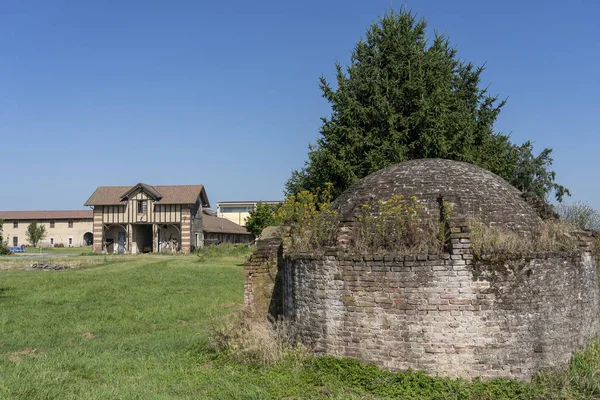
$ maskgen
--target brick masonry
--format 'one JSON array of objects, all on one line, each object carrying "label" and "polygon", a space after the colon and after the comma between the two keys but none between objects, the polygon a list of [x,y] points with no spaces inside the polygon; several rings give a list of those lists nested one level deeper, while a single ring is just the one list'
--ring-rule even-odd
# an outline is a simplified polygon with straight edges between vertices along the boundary
[{"label": "brick masonry", "polygon": [[419,255],[358,256],[331,249],[324,253],[283,256],[281,240],[273,239],[261,244],[246,266],[246,308],[257,313],[286,316],[298,324],[301,339],[318,353],[357,358],[391,370],[419,369],[435,375],[470,378],[514,377],[528,379],[539,370],[566,366],[574,351],[589,343],[599,333],[600,297],[597,257],[589,251],[589,240],[583,237],[581,251],[570,253],[541,253],[474,260],[468,241],[468,228],[454,230],[453,239],[460,238],[448,254]]},{"label": "brick masonry", "polygon": [[[246,264],[245,306],[247,311],[258,315],[290,318],[297,326],[300,339],[317,353],[358,358],[391,370],[419,369],[435,375],[470,378],[513,377],[527,379],[542,369],[565,367],[576,349],[584,348],[600,331],[600,293],[597,257],[593,251],[593,237],[581,232],[579,251],[567,253],[539,253],[475,258],[473,254],[468,223],[470,217],[475,216],[487,225],[499,225],[526,235],[534,232],[541,219],[516,189],[495,175],[469,164],[434,159],[411,161],[386,168],[359,181],[337,199],[332,206],[339,211],[338,246],[306,254],[287,254],[281,235],[268,235],[258,243],[258,248]],[[352,224],[361,205],[374,201],[387,199],[397,194],[418,196],[432,217],[440,218],[439,198],[452,202],[451,235],[442,254],[414,254],[358,255],[352,253]]]},{"label": "brick masonry", "polygon": [[386,200],[395,195],[402,195],[406,197],[415,196],[433,217],[439,217],[439,199],[442,198],[450,203],[453,215],[464,218],[475,217],[487,225],[496,225],[523,232],[530,232],[542,221],[535,211],[522,196],[521,192],[500,177],[479,167],[466,163],[440,159],[421,159],[399,163],[380,170],[356,182],[333,202],[332,208],[338,211],[342,224],[351,226],[359,214],[362,206],[378,200]]},{"label": "brick masonry", "polygon": [[281,236],[276,233],[271,237],[264,238],[258,242],[257,248],[245,264],[245,305],[246,312],[255,315],[261,315],[265,316],[269,314],[276,316],[281,315],[283,306],[281,294],[281,275],[277,273],[282,270],[283,262],[283,248]]}]

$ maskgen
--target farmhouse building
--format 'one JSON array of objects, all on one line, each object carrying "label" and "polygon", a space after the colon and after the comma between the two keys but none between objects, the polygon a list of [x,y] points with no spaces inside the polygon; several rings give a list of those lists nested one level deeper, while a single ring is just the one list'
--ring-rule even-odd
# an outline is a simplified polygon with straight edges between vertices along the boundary
[{"label": "farmhouse building", "polygon": [[243,227],[225,218],[216,217],[216,213],[209,209],[205,209],[203,212],[203,228],[205,245],[217,245],[223,243],[232,243],[236,244],[243,243],[252,243],[254,240],[254,236]]},{"label": "farmhouse building", "polygon": [[37,245],[44,247],[53,247],[57,245],[61,245],[67,247],[77,247],[91,245],[93,240],[93,235],[92,220],[93,216],[91,210],[62,210],[60,211],[0,211],[0,219],[4,220],[3,230],[9,246],[14,247],[19,247],[23,245],[31,245],[26,238],[26,233],[30,223],[35,222],[44,226],[46,230],[46,238]]},{"label": "farmhouse building", "polygon": [[99,186],[84,205],[93,207],[93,231],[94,237],[93,248],[95,252],[137,253],[142,252],[179,251],[186,253],[190,252],[196,247],[203,245],[203,233],[202,228],[203,208],[210,205],[203,185],[152,186],[142,183],[132,186]]},{"label": "farmhouse building", "polygon": [[225,218],[241,226],[245,226],[250,211],[256,209],[258,203],[266,204],[275,206],[283,202],[281,201],[226,201],[217,203],[217,216],[221,218]]}]

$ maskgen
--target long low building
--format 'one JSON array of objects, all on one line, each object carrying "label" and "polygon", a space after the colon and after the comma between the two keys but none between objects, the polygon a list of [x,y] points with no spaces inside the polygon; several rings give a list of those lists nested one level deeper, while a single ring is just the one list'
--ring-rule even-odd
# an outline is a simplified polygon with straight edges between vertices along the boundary
[{"label": "long low building", "polygon": [[203,209],[203,228],[205,245],[218,245],[224,243],[230,243],[237,244],[254,242],[254,236],[244,227],[224,218],[217,217],[213,211],[209,209]]},{"label": "long low building", "polygon": [[4,236],[9,246],[18,247],[24,245],[31,245],[26,237],[26,233],[29,226],[32,222],[36,222],[45,226],[46,230],[46,237],[38,245],[42,247],[53,247],[57,245],[67,247],[78,247],[92,245],[93,241],[93,214],[92,210],[56,210],[52,211],[0,211],[0,219],[4,220],[3,229]]}]

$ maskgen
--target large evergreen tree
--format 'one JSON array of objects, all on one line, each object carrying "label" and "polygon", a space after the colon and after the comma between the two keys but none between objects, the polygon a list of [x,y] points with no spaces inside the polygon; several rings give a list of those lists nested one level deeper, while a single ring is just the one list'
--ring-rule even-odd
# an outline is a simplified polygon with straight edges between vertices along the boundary
[{"label": "large evergreen tree", "polygon": [[559,201],[568,190],[555,182],[555,173],[549,169],[552,163],[551,150],[547,148],[535,157],[530,141],[520,146],[511,143],[508,136],[494,131],[494,124],[505,102],[489,94],[485,88],[480,88],[481,74],[485,68],[458,59],[456,50],[443,35],[436,34],[429,46],[426,34],[426,21],[418,20],[410,11],[403,10],[386,15],[368,29],[365,39],[358,42],[352,53],[350,64],[345,72],[341,64],[336,63],[337,80],[335,88],[324,77],[320,77],[320,86],[324,98],[331,104],[332,110],[330,117],[322,119],[321,136],[315,145],[311,145],[307,161],[302,171],[294,171],[285,186],[289,195],[304,189],[313,191],[327,182],[333,183],[336,195],[357,180],[388,165],[411,159],[437,157],[469,162],[495,172],[523,191],[532,191],[545,198],[553,189]]}]

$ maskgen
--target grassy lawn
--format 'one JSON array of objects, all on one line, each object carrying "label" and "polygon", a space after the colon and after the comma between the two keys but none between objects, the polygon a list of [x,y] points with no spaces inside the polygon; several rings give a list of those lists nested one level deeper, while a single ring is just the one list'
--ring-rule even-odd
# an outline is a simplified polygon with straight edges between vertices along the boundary
[{"label": "grassy lawn", "polygon": [[0,398],[55,399],[76,399],[89,398],[118,399],[185,398],[202,393],[207,387],[198,375],[199,366],[187,349],[199,341],[221,317],[240,305],[243,289],[243,272],[238,260],[197,263],[197,257],[148,257],[115,259],[107,264],[55,272],[11,270],[0,272]]},{"label": "grassy lawn", "polygon": [[91,253],[92,251],[92,246],[78,247],[70,247],[72,248],[67,247],[61,248],[55,247],[35,248],[30,246],[25,248],[25,253],[39,253],[62,254],[74,254]]},{"label": "grassy lawn", "polygon": [[[0,271],[0,399],[295,399],[324,398],[483,399],[600,398],[600,344],[576,358],[567,372],[542,376],[532,383],[502,380],[479,382],[435,378],[419,372],[393,373],[346,359],[302,357],[293,352],[281,362],[268,366],[255,363],[240,363],[230,353],[214,350],[206,343],[212,329],[241,307],[243,295],[243,251],[233,256],[222,258],[209,254],[201,264],[196,256],[129,256],[93,257],[95,264],[58,272],[28,271],[13,269]],[[0,265],[8,261],[0,258]]]}]

